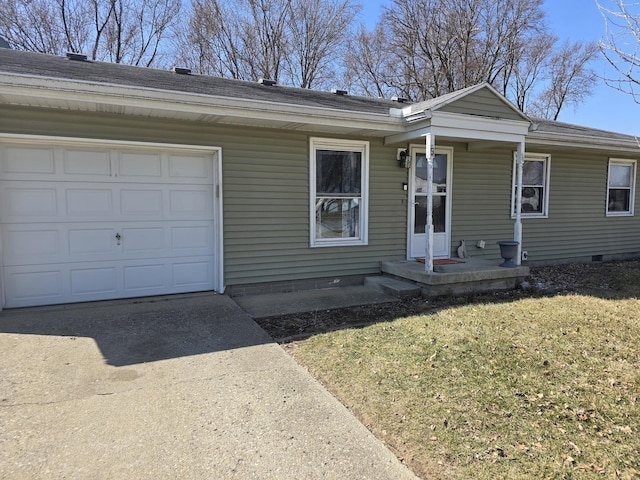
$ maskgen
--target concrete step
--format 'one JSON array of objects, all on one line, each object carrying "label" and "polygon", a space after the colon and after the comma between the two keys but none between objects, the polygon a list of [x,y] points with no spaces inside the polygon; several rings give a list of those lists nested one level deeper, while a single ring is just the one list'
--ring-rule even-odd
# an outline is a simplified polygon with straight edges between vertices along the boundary
[{"label": "concrete step", "polygon": [[415,298],[421,296],[421,288],[417,285],[413,283],[401,280],[385,275],[380,276],[366,277],[364,281],[364,285],[371,288],[387,294],[393,295],[399,298]]}]

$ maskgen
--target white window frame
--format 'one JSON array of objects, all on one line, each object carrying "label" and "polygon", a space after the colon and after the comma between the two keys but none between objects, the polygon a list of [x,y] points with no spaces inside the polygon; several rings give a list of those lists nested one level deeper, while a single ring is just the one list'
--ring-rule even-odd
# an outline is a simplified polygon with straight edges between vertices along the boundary
[{"label": "white window frame", "polygon": [[[542,161],[544,166],[543,173],[544,171],[543,188],[544,197],[542,200],[542,212],[521,212],[521,218],[548,218],[549,206],[549,191],[551,163],[551,154],[529,153],[525,152],[523,161]],[[515,209],[516,201],[516,182],[517,164],[516,153],[514,152],[513,170],[512,179],[511,210],[511,218],[516,219]],[[525,187],[523,183],[523,190]]]},{"label": "white window frame", "polygon": [[[368,245],[368,196],[369,174],[369,153],[370,147],[368,141],[360,141],[313,137],[310,140],[310,247],[317,247]],[[359,236],[355,238],[316,238],[316,150],[329,150],[355,152],[361,153],[361,184],[358,226]]]},{"label": "white window frame", "polygon": [[[607,172],[607,187],[605,203],[605,211],[607,217],[634,216],[635,198],[636,178],[637,164],[636,160],[616,158],[609,158]],[[617,166],[630,166],[632,171],[631,176],[630,194],[629,203],[629,211],[609,211],[609,194],[611,189],[609,180],[610,176],[611,166]],[[615,189],[620,189],[619,187]]]}]

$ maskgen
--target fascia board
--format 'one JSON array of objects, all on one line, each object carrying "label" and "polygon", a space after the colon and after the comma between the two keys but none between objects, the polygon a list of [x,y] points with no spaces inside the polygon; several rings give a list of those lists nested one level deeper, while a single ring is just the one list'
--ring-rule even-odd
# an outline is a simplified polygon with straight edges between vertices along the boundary
[{"label": "fascia board", "polygon": [[612,152],[622,152],[631,153],[637,156],[640,156],[640,139],[631,140],[617,139],[611,139],[609,140],[591,136],[571,135],[567,135],[552,133],[531,132],[527,139],[527,144],[539,146],[555,146],[567,148],[602,150]]},{"label": "fascia board", "polygon": [[524,121],[505,120],[492,118],[443,112],[434,112],[431,121],[431,131],[436,137],[440,136],[473,140],[481,140],[514,143],[524,142],[528,133],[530,122]]},{"label": "fascia board", "polygon": [[529,132],[530,121],[496,119],[496,118],[436,111],[431,118],[431,123],[432,127],[438,127],[443,129],[467,131],[472,132],[491,133],[526,136]]},{"label": "fascia board", "polygon": [[327,125],[354,128],[396,131],[403,131],[403,121],[386,114],[359,112],[332,109],[327,107],[304,106],[228,97],[213,96],[183,92],[169,91],[140,87],[126,86],[9,74],[0,74],[0,95],[16,95],[39,100],[35,105],[44,106],[42,100],[63,101],[78,105],[83,104],[89,105],[102,104],[124,107],[144,108],[160,112],[177,112],[269,120],[312,125]]},{"label": "fascia board", "polygon": [[428,117],[420,121],[408,122],[406,131],[384,137],[384,143],[389,145],[414,140],[419,138],[427,133],[431,133],[437,137],[445,137],[472,140],[480,140],[513,143],[522,143],[529,132],[530,121],[505,120],[476,116],[437,111],[430,111]]},{"label": "fascia board", "polygon": [[402,132],[388,135],[384,137],[383,143],[385,146],[392,145],[409,142],[416,140],[431,132],[431,128],[428,122],[421,125]]}]

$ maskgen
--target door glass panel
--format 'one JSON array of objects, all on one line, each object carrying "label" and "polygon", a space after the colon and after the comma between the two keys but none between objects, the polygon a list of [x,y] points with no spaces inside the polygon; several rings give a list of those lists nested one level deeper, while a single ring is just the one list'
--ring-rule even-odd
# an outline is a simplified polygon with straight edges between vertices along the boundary
[{"label": "door glass panel", "polygon": [[[433,197],[433,217],[434,233],[445,233],[446,205],[446,196],[441,196],[437,195]],[[414,234],[424,234],[426,230],[426,196],[420,195],[415,198],[416,203],[415,207]]]},{"label": "door glass panel", "polygon": [[415,209],[414,234],[424,234],[426,230],[426,196],[416,196],[415,201]]},{"label": "door glass panel", "polygon": [[[434,156],[433,171],[433,193],[446,193],[447,173],[447,163],[448,161],[447,154],[437,154]],[[427,162],[425,153],[418,153],[416,156],[416,164],[414,182],[415,193],[426,193]]]},{"label": "door glass panel", "polygon": [[434,196],[433,201],[433,217],[434,233],[445,233],[445,228],[446,196]]}]

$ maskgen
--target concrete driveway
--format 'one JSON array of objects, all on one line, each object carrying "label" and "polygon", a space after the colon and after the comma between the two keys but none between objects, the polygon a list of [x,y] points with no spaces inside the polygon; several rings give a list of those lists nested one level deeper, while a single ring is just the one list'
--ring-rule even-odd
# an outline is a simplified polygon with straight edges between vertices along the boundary
[{"label": "concrete driveway", "polygon": [[413,475],[334,398],[300,367],[227,296],[206,294],[147,300],[137,303],[124,301],[0,312],[0,478],[7,479],[218,479],[416,479]]}]

